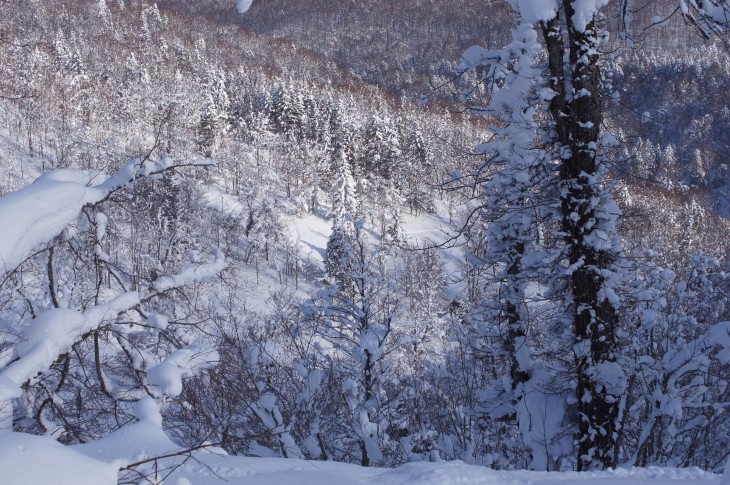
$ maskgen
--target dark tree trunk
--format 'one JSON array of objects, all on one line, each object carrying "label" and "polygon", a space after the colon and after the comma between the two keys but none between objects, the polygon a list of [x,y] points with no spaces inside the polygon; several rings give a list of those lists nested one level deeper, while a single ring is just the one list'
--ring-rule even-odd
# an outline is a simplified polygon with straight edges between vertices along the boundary
[{"label": "dark tree trunk", "polygon": [[[572,0],[564,0],[565,31],[557,17],[542,27],[547,50],[552,89],[556,92],[549,109],[555,124],[556,147],[562,163],[560,169],[562,227],[566,244],[566,255],[573,271],[569,277],[568,283],[573,305],[573,330],[577,371],[578,429],[576,439],[578,447],[578,470],[614,466],[619,398],[596,379],[596,365],[615,361],[615,333],[618,322],[617,308],[603,294],[605,270],[609,269],[612,262],[612,253],[608,250],[597,248],[595,243],[598,215],[596,211],[603,187],[597,181],[598,169],[596,155],[602,118],[601,77],[598,49],[597,29],[594,20],[581,33],[573,24]],[[568,48],[570,65],[566,67],[563,60],[563,50]]]},{"label": "dark tree trunk", "polygon": [[510,375],[512,379],[512,386],[513,394],[519,385],[528,381],[529,377],[527,370],[523,369],[518,357],[519,345],[527,345],[525,340],[526,334],[525,323],[519,310],[519,303],[523,296],[515,280],[519,275],[522,266],[521,262],[525,251],[525,242],[518,242],[514,244],[514,258],[508,269],[511,284],[506,289],[509,293],[506,297],[506,302],[504,311],[508,327],[505,342],[506,348],[510,357]]},{"label": "dark tree trunk", "polygon": [[[373,363],[371,359],[371,353],[367,350],[365,350],[366,359],[363,378],[365,404],[367,407],[372,396],[373,388],[372,369]],[[367,468],[370,464],[370,458],[367,451],[367,447],[364,438],[361,442],[361,465]],[[367,331],[368,326],[366,321],[362,324],[363,331]],[[372,417],[368,410],[367,414],[368,420]]]}]

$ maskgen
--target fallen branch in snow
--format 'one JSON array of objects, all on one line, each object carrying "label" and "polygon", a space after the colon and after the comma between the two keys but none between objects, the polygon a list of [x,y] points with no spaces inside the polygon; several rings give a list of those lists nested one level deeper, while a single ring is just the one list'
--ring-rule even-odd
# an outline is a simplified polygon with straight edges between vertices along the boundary
[{"label": "fallen branch in snow", "polygon": [[[123,484],[139,483],[136,479],[141,479],[152,484],[163,483],[166,478],[177,469],[184,465],[187,461],[192,459],[202,466],[206,468],[218,478],[224,479],[209,467],[194,456],[193,452],[217,446],[217,444],[209,444],[205,443],[200,445],[182,450],[137,461],[124,467],[119,470],[121,472],[128,471],[134,473],[134,478],[124,479],[120,479],[118,483]],[[159,467],[160,460],[168,459],[178,457],[186,457],[182,461],[161,469]],[[154,469],[150,472],[145,473],[137,469],[150,463],[154,463]],[[164,472],[164,476],[160,477],[160,471]]]},{"label": "fallen branch in snow", "polygon": [[[128,471],[134,473],[134,478],[124,479],[120,479],[119,483],[138,483],[135,479],[141,479],[153,484],[162,483],[172,473],[191,459],[207,469],[216,476],[222,480],[224,479],[207,465],[197,458],[193,452],[215,448],[219,448],[226,444],[222,441],[213,443],[205,442],[198,445],[143,459],[137,461],[126,465],[118,470],[122,472]],[[227,438],[242,441],[247,441],[263,437],[268,435],[271,431],[267,430],[261,432],[239,437],[231,436]],[[182,461],[161,469],[159,467],[160,460],[170,459],[179,457],[185,457]],[[154,470],[146,473],[137,469],[149,464],[154,464]],[[159,477],[160,471],[165,472],[163,477]],[[154,481],[150,478],[154,476]]]}]

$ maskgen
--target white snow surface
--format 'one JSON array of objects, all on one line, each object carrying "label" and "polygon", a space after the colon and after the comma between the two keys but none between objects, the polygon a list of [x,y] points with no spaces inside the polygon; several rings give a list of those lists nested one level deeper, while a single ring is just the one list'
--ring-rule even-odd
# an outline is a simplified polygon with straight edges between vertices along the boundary
[{"label": "white snow surface", "polygon": [[[219,484],[240,485],[454,485],[576,485],[580,484],[609,485],[722,485],[722,477],[696,468],[683,469],[661,468],[632,468],[601,472],[561,472],[497,471],[460,462],[410,463],[393,469],[371,468],[332,462],[228,456],[217,448],[193,451],[191,459],[185,460],[185,454],[161,459],[157,466],[160,470],[179,465],[163,482],[168,484],[215,485]],[[9,432],[0,433],[0,476],[4,485],[100,485],[116,483],[116,470],[149,457],[183,451],[168,439],[154,421],[145,419],[96,442],[67,448],[48,438]]]},{"label": "white snow surface", "polygon": [[309,213],[301,217],[290,221],[290,233],[292,238],[297,244],[302,257],[308,259],[312,264],[322,265],[328,239],[330,236],[332,228],[332,221]]},{"label": "white snow surface", "polygon": [[237,10],[240,14],[242,14],[248,11],[252,4],[252,0],[237,0],[236,4]]},{"label": "white snow surface", "polygon": [[112,485],[117,483],[117,470],[115,466],[83,455],[48,438],[21,433],[0,432],[0,481],[5,485],[39,485],[43,484],[70,485]]},{"label": "white snow surface", "polygon": [[88,177],[84,177],[83,171],[59,170],[41,176],[28,186],[0,198],[0,225],[3,229],[3,236],[0,240],[0,275],[13,270],[41,244],[51,240],[76,220],[83,206],[101,199],[103,193],[99,189],[87,187]]},{"label": "white snow surface", "polygon": [[519,12],[522,21],[528,24],[532,24],[541,21],[547,21],[551,19],[556,15],[557,9],[557,3],[553,0],[512,0],[513,7],[515,11]]}]

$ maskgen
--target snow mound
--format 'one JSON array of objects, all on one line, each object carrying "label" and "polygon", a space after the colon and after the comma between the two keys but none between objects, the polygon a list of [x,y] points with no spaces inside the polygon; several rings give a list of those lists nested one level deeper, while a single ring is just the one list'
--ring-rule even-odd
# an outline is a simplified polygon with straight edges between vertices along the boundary
[{"label": "snow mound", "polygon": [[5,485],[39,485],[43,484],[66,485],[112,485],[117,483],[117,469],[114,465],[95,460],[47,438],[20,433],[0,432],[0,481]]}]

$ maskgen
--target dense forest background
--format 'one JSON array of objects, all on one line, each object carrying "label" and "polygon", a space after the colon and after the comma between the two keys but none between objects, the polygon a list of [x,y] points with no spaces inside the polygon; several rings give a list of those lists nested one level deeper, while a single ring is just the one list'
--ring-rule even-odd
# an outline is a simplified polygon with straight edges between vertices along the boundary
[{"label": "dense forest background", "polygon": [[[483,179],[468,183],[465,174],[489,174],[478,146],[492,137],[484,117],[464,105],[464,91],[486,96],[478,71],[457,75],[462,52],[476,43],[495,50],[510,41],[510,10],[478,0],[459,2],[459,8],[432,1],[255,1],[245,15],[237,14],[234,2],[0,0],[0,194],[10,194],[50,169],[79,169],[91,183],[135,160],[164,168],[85,210],[78,221],[15,267],[5,268],[0,280],[0,370],[13,363],[28,324],[49,309],[89,310],[122,291],[156,289],[150,298],[81,335],[46,371],[25,381],[8,426],[75,444],[91,441],[134,421],[133,404],[150,395],[161,405],[166,431],[183,446],[212,442],[235,454],[334,460],[384,466],[416,460],[458,459],[499,469],[575,467],[570,345],[560,320],[561,298],[542,277],[525,277],[529,325],[522,341],[536,359],[541,412],[527,425],[506,408],[512,336],[489,302],[501,301],[502,268],[490,263],[489,218],[478,195]],[[621,243],[626,263],[620,323],[621,366],[626,377],[616,455],[618,463],[699,467],[721,471],[730,451],[728,348],[719,323],[730,320],[730,139],[730,55],[721,40],[699,40],[674,17],[667,26],[641,30],[666,13],[662,2],[653,2],[636,16],[634,47],[619,49],[617,19],[604,20],[612,36],[605,76],[612,88],[604,129],[620,142],[611,157],[610,190],[622,210]],[[226,256],[227,268],[214,277],[181,286],[164,283],[167,275],[217,259],[216,247]],[[172,364],[185,382],[180,388],[155,370]],[[547,222],[539,231],[549,241],[552,230]]]}]

